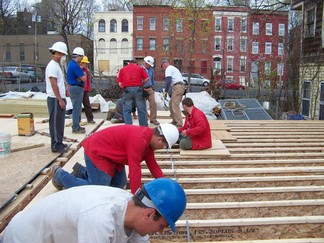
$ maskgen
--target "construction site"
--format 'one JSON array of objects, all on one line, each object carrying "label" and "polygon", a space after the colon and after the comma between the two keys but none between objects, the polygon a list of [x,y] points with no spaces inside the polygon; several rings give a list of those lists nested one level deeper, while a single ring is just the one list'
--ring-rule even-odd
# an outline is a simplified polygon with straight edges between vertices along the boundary
[{"label": "construction site", "polygon": [[[187,198],[187,206],[184,214],[176,224],[177,230],[174,234],[170,229],[165,229],[163,234],[150,235],[151,242],[205,242],[280,243],[289,243],[324,242],[324,122],[317,120],[256,120],[209,120],[212,136],[212,148],[204,150],[180,150],[176,145],[169,149],[156,150],[155,156],[165,176],[177,180],[184,188]],[[0,132],[10,134],[10,152],[0,157],[0,233],[4,230],[12,218],[20,211],[46,196],[57,192],[51,182],[51,166],[60,165],[69,172],[77,161],[84,165],[83,149],[80,143],[90,134],[111,126],[119,126],[105,119],[106,113],[95,112],[95,124],[82,123],[86,129],[86,134],[73,134],[70,127],[71,119],[65,121],[65,142],[71,146],[65,154],[52,153],[50,149],[49,125],[45,112],[25,106],[29,101],[20,102],[22,110],[0,115]],[[171,122],[169,111],[158,110],[158,120],[161,124]],[[152,175],[142,162],[142,183],[152,180]],[[2,136],[3,141],[9,138]],[[135,126],[139,122],[134,120]]]}]

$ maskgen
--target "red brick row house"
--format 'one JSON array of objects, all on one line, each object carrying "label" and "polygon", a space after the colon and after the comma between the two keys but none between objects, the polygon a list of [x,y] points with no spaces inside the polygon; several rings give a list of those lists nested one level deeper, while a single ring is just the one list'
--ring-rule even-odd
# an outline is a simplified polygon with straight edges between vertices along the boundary
[{"label": "red brick row house", "polygon": [[163,80],[163,71],[160,67],[162,59],[167,58],[183,72],[199,73],[207,78],[214,74],[217,79],[230,79],[243,84],[253,86],[280,82],[284,82],[286,78],[285,56],[286,56],[285,46],[288,40],[287,36],[288,30],[288,12],[277,13],[263,12],[258,12],[246,7],[215,7],[192,10],[185,8],[175,8],[168,6],[139,6],[135,5],[133,11],[133,57],[141,61],[147,55],[153,56],[156,61],[156,80]]}]

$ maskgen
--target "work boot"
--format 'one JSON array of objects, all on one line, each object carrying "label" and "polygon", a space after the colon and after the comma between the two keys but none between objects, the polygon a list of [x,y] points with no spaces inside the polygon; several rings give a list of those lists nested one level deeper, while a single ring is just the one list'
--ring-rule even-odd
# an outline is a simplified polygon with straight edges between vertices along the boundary
[{"label": "work boot", "polygon": [[156,120],[154,121],[150,121],[151,124],[157,125],[161,124]]},{"label": "work boot", "polygon": [[115,113],[114,110],[110,109],[107,114],[107,116],[106,120],[110,121],[113,117]]},{"label": "work boot", "polygon": [[85,129],[81,129],[81,126],[80,128],[74,131],[72,131],[72,133],[83,134],[86,132]]},{"label": "work boot", "polygon": [[89,121],[86,122],[90,124],[94,124],[97,123],[93,120]]},{"label": "work boot", "polygon": [[80,163],[76,162],[72,169],[74,170],[70,173],[70,174],[76,177],[78,177],[80,170],[82,167],[82,165]]},{"label": "work boot", "polygon": [[60,166],[56,165],[51,168],[52,176],[52,183],[54,187],[58,190],[62,190],[63,188],[63,186],[56,181],[55,178],[55,177],[57,170],[61,168]]}]

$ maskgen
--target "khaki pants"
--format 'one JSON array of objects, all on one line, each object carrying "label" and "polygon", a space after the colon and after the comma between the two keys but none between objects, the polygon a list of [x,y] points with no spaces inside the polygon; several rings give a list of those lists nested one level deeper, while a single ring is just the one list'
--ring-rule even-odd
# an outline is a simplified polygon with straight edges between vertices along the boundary
[{"label": "khaki pants", "polygon": [[183,124],[181,112],[180,107],[180,103],[185,92],[185,85],[182,85],[178,84],[180,85],[175,85],[172,87],[172,91],[171,98],[169,102],[170,113],[172,120],[172,122],[176,123],[178,126],[182,126]]},{"label": "khaki pants", "polygon": [[150,117],[150,121],[154,121],[153,122],[157,120],[157,107],[155,99],[155,92],[152,87],[148,87],[150,88],[145,88],[145,92],[146,90],[149,94],[150,95],[146,98],[149,104],[150,114],[149,113]]}]

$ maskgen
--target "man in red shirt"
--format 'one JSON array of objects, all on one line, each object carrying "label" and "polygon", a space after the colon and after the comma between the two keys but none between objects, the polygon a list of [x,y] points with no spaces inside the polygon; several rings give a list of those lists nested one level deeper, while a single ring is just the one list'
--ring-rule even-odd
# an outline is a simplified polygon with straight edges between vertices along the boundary
[{"label": "man in red shirt", "polygon": [[200,150],[210,148],[212,145],[210,126],[208,121],[205,115],[202,111],[195,107],[193,102],[191,98],[185,98],[182,102],[183,109],[186,114],[185,123],[181,128],[177,128],[180,134],[180,141],[179,145],[181,149],[188,150],[192,149],[193,150]]},{"label": "man in red shirt", "polygon": [[125,169],[125,165],[128,165],[131,191],[134,194],[141,184],[141,162],[144,161],[154,178],[165,177],[155,158],[154,150],[158,149],[169,148],[179,139],[179,133],[176,127],[171,124],[162,124],[154,129],[146,127],[127,125],[123,125],[106,128],[91,135],[82,142],[86,166],[85,168],[78,163],[75,165],[71,174],[67,172],[58,166],[54,166],[52,169],[54,176],[52,180],[54,186],[58,189],[68,188],[76,186],[87,185],[106,185],[115,187],[124,188],[127,182]]},{"label": "man in red shirt", "polygon": [[123,112],[124,116],[125,124],[133,124],[132,120],[132,116],[131,114],[134,107],[136,106],[138,114],[139,124],[141,126],[148,126],[146,106],[146,101],[144,97],[143,88],[143,83],[147,82],[149,78],[145,70],[141,67],[137,65],[136,60],[132,60],[129,64],[121,69],[118,76],[117,80],[120,86],[123,90]]}]

